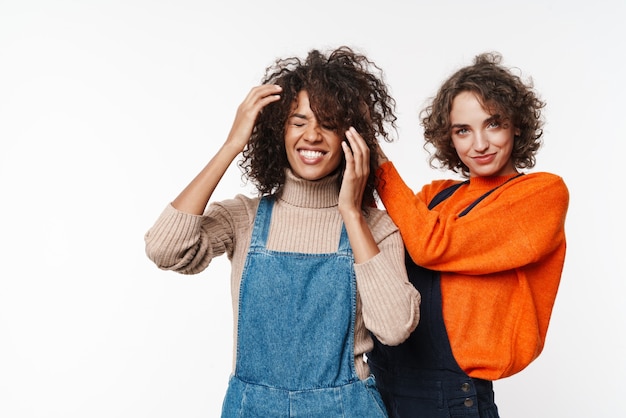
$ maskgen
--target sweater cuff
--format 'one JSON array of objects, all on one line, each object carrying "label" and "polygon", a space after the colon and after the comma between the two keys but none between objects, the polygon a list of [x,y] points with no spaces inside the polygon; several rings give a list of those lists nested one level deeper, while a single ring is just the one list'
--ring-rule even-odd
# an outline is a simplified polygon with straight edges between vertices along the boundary
[{"label": "sweater cuff", "polygon": [[393,193],[394,185],[398,184],[398,180],[402,181],[401,180],[393,162],[389,161],[381,165],[378,170],[378,174],[380,181],[380,183],[377,191],[381,198],[384,199],[394,194]]}]

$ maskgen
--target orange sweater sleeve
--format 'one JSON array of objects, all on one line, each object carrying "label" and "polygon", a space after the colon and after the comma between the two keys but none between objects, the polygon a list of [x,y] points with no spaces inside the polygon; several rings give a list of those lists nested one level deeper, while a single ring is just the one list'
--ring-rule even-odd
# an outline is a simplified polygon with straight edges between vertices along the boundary
[{"label": "orange sweater sleeve", "polygon": [[564,223],[569,200],[568,190],[560,177],[548,173],[528,174],[503,185],[463,217],[459,217],[459,213],[480,196],[497,185],[494,179],[471,179],[469,186],[461,187],[454,196],[431,210],[426,206],[437,192],[454,183],[454,181],[436,181],[423,187],[419,193],[414,194],[402,179],[392,163],[388,162],[382,165],[379,173],[383,182],[378,191],[383,204],[400,230],[407,250],[416,263],[430,269],[472,275],[488,274],[518,268],[540,260],[546,255],[556,250],[564,239]]}]

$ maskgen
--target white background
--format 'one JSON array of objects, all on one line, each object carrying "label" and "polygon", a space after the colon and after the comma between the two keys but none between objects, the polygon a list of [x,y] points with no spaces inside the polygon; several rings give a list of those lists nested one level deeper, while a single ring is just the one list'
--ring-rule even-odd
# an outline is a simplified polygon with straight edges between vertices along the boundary
[{"label": "white background", "polygon": [[[217,417],[231,367],[231,314],[227,259],[218,259],[204,272],[192,278],[158,270],[144,255],[143,235],[164,208],[205,164],[226,137],[237,106],[275,58],[347,44],[367,54],[382,67],[398,104],[399,141],[383,146],[413,188],[448,174],[428,167],[416,114],[446,76],[482,51],[501,51],[507,65],[518,67],[530,77],[547,103],[545,141],[536,169],[561,174],[570,188],[571,200],[567,221],[568,255],[544,353],[522,373],[494,384],[502,417],[625,417],[624,390],[626,331],[623,198],[625,82],[623,62],[626,8],[622,1],[447,1],[232,1],[155,0],[59,1],[0,0],[0,418]],[[251,191],[234,165],[216,193],[216,200]]]}]

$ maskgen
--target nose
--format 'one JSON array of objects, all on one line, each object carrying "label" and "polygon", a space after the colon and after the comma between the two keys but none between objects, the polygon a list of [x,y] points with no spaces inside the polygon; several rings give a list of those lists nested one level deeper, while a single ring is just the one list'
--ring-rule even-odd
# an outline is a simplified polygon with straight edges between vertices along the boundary
[{"label": "nose", "polygon": [[312,122],[308,124],[303,136],[306,141],[312,142],[316,142],[320,140],[321,140],[321,129],[317,122]]},{"label": "nose", "polygon": [[476,152],[485,152],[489,147],[489,142],[486,133],[485,133],[481,131],[477,131],[474,137],[473,146]]}]

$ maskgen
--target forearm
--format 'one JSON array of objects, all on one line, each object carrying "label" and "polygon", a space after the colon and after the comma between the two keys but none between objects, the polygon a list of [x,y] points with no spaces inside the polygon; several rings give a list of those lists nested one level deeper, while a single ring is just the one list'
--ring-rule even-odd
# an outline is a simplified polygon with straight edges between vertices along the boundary
[{"label": "forearm", "polygon": [[232,162],[241,150],[237,147],[231,145],[227,142],[220,148],[216,154],[202,170],[185,188],[172,202],[173,206],[180,211],[191,214],[199,215],[203,214],[210,199],[217,185]]},{"label": "forearm", "polygon": [[358,264],[366,262],[378,254],[380,250],[364,217],[360,210],[341,211],[341,213],[352,249],[353,255],[356,263]]}]

